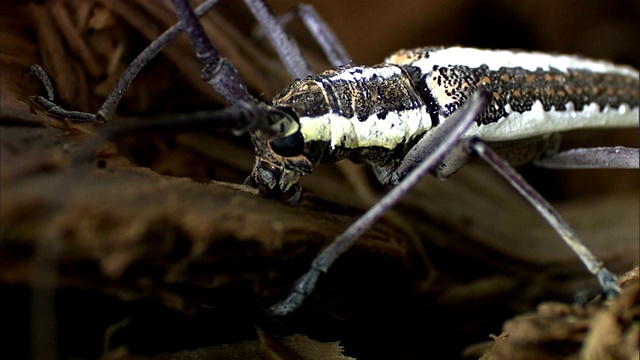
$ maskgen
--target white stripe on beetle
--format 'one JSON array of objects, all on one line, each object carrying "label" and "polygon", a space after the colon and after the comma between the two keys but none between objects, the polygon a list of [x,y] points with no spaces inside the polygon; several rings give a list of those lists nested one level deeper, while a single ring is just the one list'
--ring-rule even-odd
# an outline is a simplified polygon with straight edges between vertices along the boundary
[{"label": "white stripe on beetle", "polygon": [[508,104],[505,108],[508,115],[493,123],[479,126],[474,125],[465,136],[477,136],[486,141],[505,141],[521,139],[571,130],[595,128],[638,127],[640,112],[638,107],[631,109],[628,104],[623,104],[617,108],[612,108],[608,106],[601,110],[598,104],[592,103],[583,107],[581,111],[576,111],[572,103],[568,103],[565,110],[558,111],[554,109],[546,111],[540,101],[536,101],[532,106],[531,110],[522,113],[514,112]]},{"label": "white stripe on beetle", "polygon": [[443,66],[461,65],[473,68],[477,68],[486,64],[490,70],[498,70],[502,67],[513,68],[520,67],[534,72],[537,68],[547,71],[553,68],[565,72],[570,69],[579,70],[586,70],[599,73],[612,73],[639,78],[638,71],[628,66],[618,65],[603,61],[588,59],[576,56],[562,55],[555,55],[536,52],[526,52],[503,50],[492,50],[457,47],[452,47],[441,49],[424,49],[429,52],[428,57],[421,58],[410,64],[420,68],[423,74],[432,70],[434,65]]},{"label": "white stripe on beetle", "polygon": [[301,131],[305,141],[329,141],[331,149],[338,146],[353,149],[375,146],[392,149],[404,141],[410,141],[413,137],[418,136],[432,128],[431,119],[425,107],[386,113],[386,119],[381,119],[375,114],[368,117],[365,121],[361,121],[356,117],[346,118],[336,113],[331,113],[315,117],[300,117]]}]

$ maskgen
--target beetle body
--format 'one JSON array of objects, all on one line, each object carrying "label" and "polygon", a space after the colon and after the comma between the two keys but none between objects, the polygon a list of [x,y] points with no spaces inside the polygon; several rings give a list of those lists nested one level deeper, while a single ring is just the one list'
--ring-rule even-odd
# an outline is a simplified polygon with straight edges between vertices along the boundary
[{"label": "beetle body", "polygon": [[[528,143],[528,139],[546,141],[553,133],[590,128],[638,127],[640,89],[638,72],[632,68],[573,56],[511,51],[453,47],[449,48],[423,48],[399,51],[390,56],[384,64],[370,67],[348,66],[330,70],[295,82],[277,95],[272,102],[275,107],[286,109],[295,116],[295,129],[282,132],[300,134],[299,150],[292,156],[282,156],[282,152],[274,151],[269,141],[254,135],[258,159],[254,174],[265,169],[259,165],[267,163],[272,172],[269,177],[278,179],[279,192],[288,192],[301,176],[310,173],[319,162],[331,162],[347,158],[371,163],[383,184],[396,183],[400,180],[394,174],[407,152],[433,128],[444,122],[476,92],[483,91],[491,94],[491,102],[466,135],[494,143]],[[466,155],[452,151],[435,171],[438,176],[447,176],[466,163]],[[518,155],[519,163],[534,159],[538,154]],[[254,176],[259,184],[262,175]],[[538,148],[538,152],[545,151],[544,146]]]}]

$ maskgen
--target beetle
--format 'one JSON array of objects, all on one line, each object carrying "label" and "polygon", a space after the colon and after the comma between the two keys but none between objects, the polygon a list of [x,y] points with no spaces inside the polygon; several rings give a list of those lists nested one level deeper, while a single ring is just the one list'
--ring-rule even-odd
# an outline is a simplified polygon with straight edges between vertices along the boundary
[{"label": "beetle", "polygon": [[[621,148],[578,149],[556,155],[557,139],[553,133],[584,127],[604,128],[637,126],[639,99],[637,69],[575,57],[511,51],[485,50],[459,47],[443,48],[422,48],[397,52],[380,65],[369,67],[347,65],[347,56],[322,21],[311,12],[304,16],[336,68],[312,77],[296,46],[291,42],[261,1],[247,1],[259,22],[266,28],[292,75],[299,79],[276,95],[270,104],[262,104],[249,95],[232,65],[208,42],[191,7],[185,1],[175,0],[174,5],[204,67],[203,76],[236,110],[217,114],[236,123],[236,132],[249,132],[255,147],[256,162],[246,182],[267,197],[285,198],[294,204],[300,195],[299,178],[310,173],[318,163],[350,158],[371,163],[381,183],[396,185],[385,197],[350,227],[317,257],[311,268],[296,284],[290,296],[270,309],[273,314],[282,315],[295,310],[313,289],[318,278],[365,230],[429,170],[442,177],[449,176],[463,165],[470,154],[475,153],[491,165],[532,204],[577,254],[591,272],[597,275],[604,290],[612,295],[619,291],[615,276],[579,240],[578,236],[551,206],[508,165],[535,160],[538,165],[552,167],[638,167],[638,149]],[[111,98],[97,114],[79,115],[57,107],[50,97],[33,99],[53,114],[85,121],[108,120],[117,101]],[[512,158],[502,159],[489,145],[509,148]]]}]

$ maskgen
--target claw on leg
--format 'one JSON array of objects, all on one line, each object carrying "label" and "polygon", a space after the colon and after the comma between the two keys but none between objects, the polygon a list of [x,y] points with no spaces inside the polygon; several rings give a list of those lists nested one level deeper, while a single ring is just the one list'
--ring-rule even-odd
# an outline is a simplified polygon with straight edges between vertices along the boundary
[{"label": "claw on leg", "polygon": [[104,123],[104,120],[95,114],[76,111],[69,111],[58,105],[54,102],[55,98],[52,84],[48,76],[44,70],[40,65],[36,64],[32,65],[23,72],[23,75],[29,73],[30,75],[30,83],[34,77],[39,79],[44,86],[47,92],[47,98],[39,95],[29,97],[32,102],[44,109],[47,114],[57,118],[67,119],[73,122],[96,123]]}]

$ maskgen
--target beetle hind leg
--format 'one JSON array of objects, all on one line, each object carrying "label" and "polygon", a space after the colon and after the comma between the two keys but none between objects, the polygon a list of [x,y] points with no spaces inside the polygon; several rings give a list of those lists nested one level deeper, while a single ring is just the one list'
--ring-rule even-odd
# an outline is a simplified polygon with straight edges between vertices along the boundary
[{"label": "beetle hind leg", "polygon": [[546,155],[534,162],[535,166],[556,169],[640,169],[640,149],[618,146],[613,147],[579,148]]},{"label": "beetle hind leg", "polygon": [[503,159],[487,145],[476,138],[467,141],[469,148],[486,162],[523,196],[556,232],[562,239],[580,259],[588,270],[597,277],[600,284],[604,292],[608,295],[617,295],[620,291],[620,287],[617,281],[617,277],[605,267],[603,261],[590,251],[581,241],[577,234],[553,207],[534,189],[524,180],[508,162]]}]

